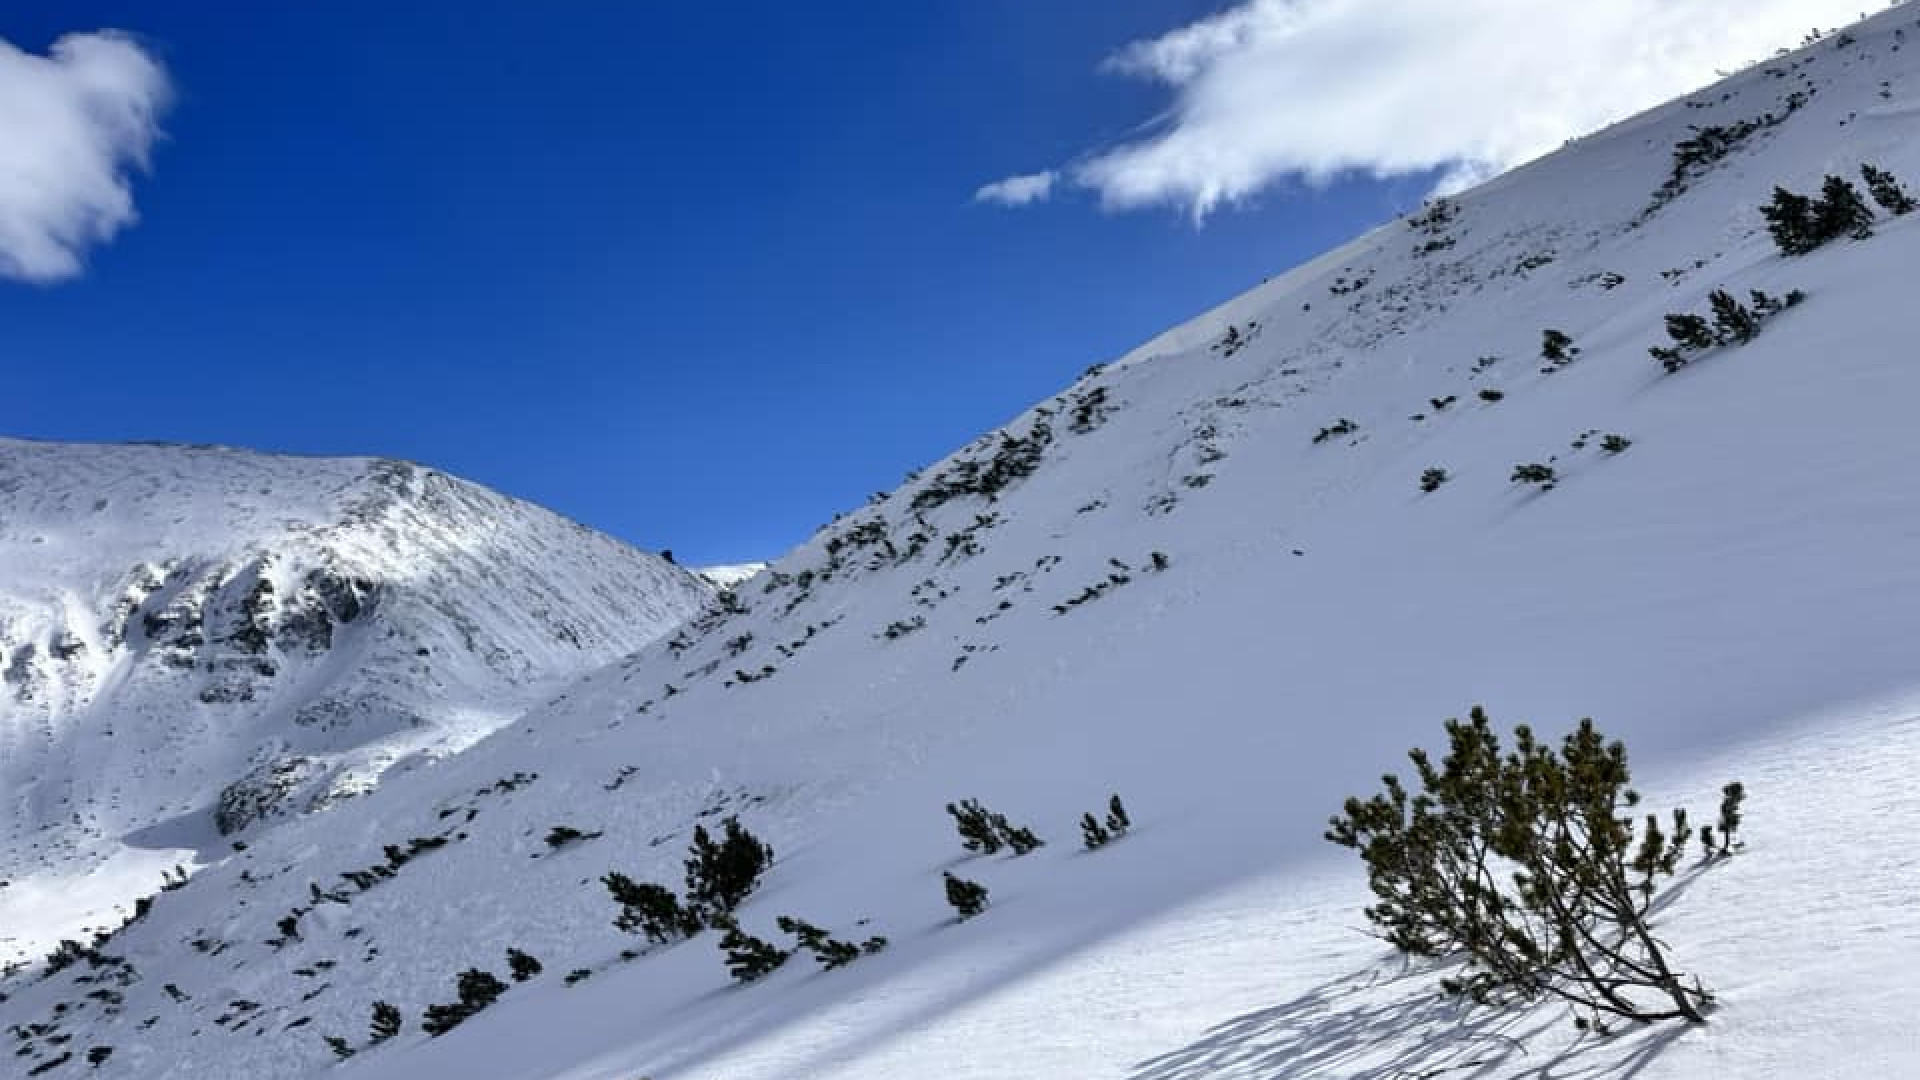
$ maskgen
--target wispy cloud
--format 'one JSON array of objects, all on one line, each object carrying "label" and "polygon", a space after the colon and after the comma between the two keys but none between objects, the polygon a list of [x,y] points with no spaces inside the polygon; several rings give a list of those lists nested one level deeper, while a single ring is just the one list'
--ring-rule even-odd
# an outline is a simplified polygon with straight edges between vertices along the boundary
[{"label": "wispy cloud", "polygon": [[71,34],[56,41],[45,56],[34,55],[0,39],[0,277],[36,283],[58,282],[81,274],[86,252],[136,219],[129,174],[146,166],[160,116],[169,101],[169,82],[162,65],[130,38],[114,32]]},{"label": "wispy cloud", "polygon": [[1055,171],[1050,170],[1039,173],[1013,176],[983,186],[976,191],[975,200],[996,203],[1007,206],[1022,206],[1047,199],[1051,194],[1058,175]]},{"label": "wispy cloud", "polygon": [[[1317,181],[1350,169],[1388,175],[1444,168],[1455,187],[1539,156],[1562,142],[1711,81],[1717,71],[1762,58],[1780,46],[1796,44],[1811,25],[1835,26],[1857,17],[1861,0],[1444,0],[1246,0],[1239,5],[1159,37],[1131,45],[1107,61],[1109,72],[1163,83],[1174,95],[1163,119],[1143,138],[1097,150],[1041,187],[1041,196],[1064,184],[1093,191],[1110,209],[1171,204],[1199,217],[1292,176]],[[988,192],[1032,178],[1016,177],[981,189],[981,196],[1014,206],[1034,200],[988,196]]]}]

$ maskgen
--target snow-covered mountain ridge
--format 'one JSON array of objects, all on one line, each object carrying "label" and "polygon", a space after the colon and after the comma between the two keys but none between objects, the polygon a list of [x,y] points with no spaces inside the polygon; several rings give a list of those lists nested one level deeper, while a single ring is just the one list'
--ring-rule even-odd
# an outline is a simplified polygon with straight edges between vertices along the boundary
[{"label": "snow-covered mountain ridge", "polygon": [[[1618,126],[1317,259],[1114,361],[831,526],[661,641],[600,670],[476,745],[210,862],[72,969],[9,980],[0,1016],[28,1067],[88,1075],[618,1080],[1064,1076],[1164,1080],[1438,1076],[1611,1078],[1901,1076],[1920,1072],[1909,1016],[1920,1007],[1920,862],[1899,839],[1920,824],[1920,672],[1909,644],[1920,637],[1920,497],[1908,476],[1920,375],[1907,354],[1909,278],[1920,257],[1920,215],[1880,215],[1873,236],[1783,258],[1758,212],[1778,184],[1805,192],[1872,162],[1920,184],[1920,13],[1912,3]],[[1581,1037],[1560,1007],[1478,1011],[1435,994],[1435,967],[1403,964],[1361,931],[1362,871],[1320,838],[1327,815],[1473,703],[1552,732],[1587,714],[1629,742],[1648,801],[1708,811],[1721,781],[1748,783],[1747,851],[1676,889],[1657,930],[1721,999],[1709,1025]],[[662,948],[615,929],[604,873],[675,884],[692,826],[734,813],[778,854],[740,924],[773,941],[783,914],[890,946],[839,971],[796,960],[751,986],[731,983],[710,934]],[[1671,314],[1704,312],[1721,291],[1807,294],[1747,344],[1712,349],[1671,375],[1650,357]],[[469,967],[505,975],[509,947],[539,957],[545,969],[445,1037],[427,1038],[419,1021]],[[942,806],[973,796],[1050,841],[1023,857],[966,855]],[[1120,791],[1135,829],[1099,852],[1078,851],[1077,820]],[[945,869],[990,887],[986,913],[956,925],[941,892]],[[376,1001],[399,1008],[404,1030],[376,1043],[368,1029]],[[1550,470],[1551,485],[1513,480],[1523,464]]]},{"label": "snow-covered mountain ridge", "polygon": [[[452,752],[512,719],[556,684],[627,653],[673,627],[706,597],[693,575],[542,510],[413,464],[383,460],[279,457],[211,447],[64,445],[0,439],[0,786],[7,812],[0,878],[16,880],[0,911],[40,872],[71,879],[115,856],[141,865],[258,832],[258,825],[365,791],[399,759]],[[82,903],[68,911],[73,927],[95,912]],[[124,906],[131,895],[99,897]]]}]

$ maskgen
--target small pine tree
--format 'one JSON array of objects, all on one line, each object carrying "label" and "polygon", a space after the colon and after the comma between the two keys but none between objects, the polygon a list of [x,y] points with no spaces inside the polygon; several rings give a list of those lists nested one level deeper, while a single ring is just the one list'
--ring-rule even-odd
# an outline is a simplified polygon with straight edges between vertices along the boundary
[{"label": "small pine tree", "polygon": [[1110,798],[1106,823],[1107,828],[1117,836],[1125,833],[1131,826],[1131,821],[1119,794],[1115,793]]},{"label": "small pine tree", "polygon": [[755,890],[774,857],[773,849],[749,832],[736,817],[728,817],[723,823],[723,838],[716,843],[703,826],[696,826],[685,864],[687,897],[692,908],[707,913],[730,913]]},{"label": "small pine tree", "polygon": [[1755,338],[1761,330],[1758,318],[1732,295],[1724,290],[1716,290],[1709,295],[1710,306],[1714,315],[1715,341],[1720,344],[1746,344]]},{"label": "small pine tree", "polygon": [[1711,348],[1716,342],[1710,325],[1704,317],[1694,314],[1669,314],[1665,316],[1666,329],[1670,338],[1681,348],[1700,350]]},{"label": "small pine tree", "polygon": [[1617,434],[1607,434],[1602,437],[1601,444],[1601,449],[1608,454],[1618,454],[1623,452],[1632,445],[1631,440],[1624,436]]},{"label": "small pine tree", "polygon": [[357,1051],[349,1044],[344,1037],[329,1035],[322,1039],[338,1059],[344,1060],[355,1055]]},{"label": "small pine tree", "polygon": [[713,917],[715,927],[724,931],[719,943],[729,972],[735,980],[744,983],[753,982],[776,970],[786,962],[791,953],[745,932],[730,914],[720,913]]},{"label": "small pine tree", "polygon": [[1547,329],[1543,331],[1541,357],[1555,367],[1563,366],[1571,362],[1580,350],[1573,345],[1571,336],[1557,329]]},{"label": "small pine tree", "polygon": [[994,818],[977,799],[967,799],[957,803],[947,803],[946,810],[954,819],[964,847],[967,851],[983,854],[995,854],[1004,846],[999,830],[995,827]]},{"label": "small pine tree", "polygon": [[1741,811],[1745,796],[1743,783],[1734,780],[1723,787],[1719,816],[1720,854],[1731,854],[1736,841],[1736,837],[1743,820]]},{"label": "small pine tree", "polygon": [[683,904],[671,890],[657,884],[636,882],[619,872],[610,872],[601,879],[622,909],[613,922],[616,927],[628,933],[642,933],[654,944],[667,944],[699,934],[703,924],[698,911]]},{"label": "small pine tree", "polygon": [[1516,464],[1510,482],[1535,484],[1540,485],[1543,490],[1549,490],[1557,483],[1557,475],[1552,466],[1539,463]]},{"label": "small pine tree", "polygon": [[1855,187],[1844,178],[1830,175],[1825,178],[1820,199],[1816,205],[1816,234],[1821,242],[1846,236],[1856,239],[1864,239],[1870,236],[1874,215]]},{"label": "small pine tree", "polygon": [[1420,490],[1425,493],[1431,493],[1435,491],[1450,479],[1447,469],[1439,467],[1431,467],[1423,471],[1420,480]]},{"label": "small pine tree", "polygon": [[[1045,844],[1028,826],[1004,827],[1003,836],[1015,856],[1023,856]],[[1005,825],[1004,818],[1000,824]]]},{"label": "small pine tree", "polygon": [[1467,955],[1465,974],[1443,980],[1443,988],[1481,1003],[1553,993],[1575,1004],[1585,1027],[1598,1027],[1602,1015],[1646,1021],[1673,1018],[1699,1023],[1712,996],[1674,969],[1648,922],[1658,880],[1673,875],[1692,833],[1684,810],[1674,810],[1669,832],[1655,815],[1640,816],[1623,743],[1608,741],[1586,720],[1555,749],[1519,726],[1512,751],[1504,751],[1484,712],[1476,706],[1467,721],[1448,720],[1449,750],[1438,759],[1419,749],[1410,752],[1421,790],[1414,794],[1393,775],[1384,776],[1385,791],[1366,800],[1349,798],[1326,838],[1362,854],[1376,903],[1365,911],[1393,945],[1415,956]]},{"label": "small pine tree", "polygon": [[960,920],[964,921],[980,914],[988,906],[988,889],[979,883],[956,877],[950,871],[943,874],[946,897],[949,903],[956,911]]},{"label": "small pine tree", "polygon": [[1104,827],[1092,813],[1084,813],[1081,822],[1083,844],[1086,850],[1095,850],[1108,844],[1113,838],[1112,832]]},{"label": "small pine tree", "polygon": [[1495,389],[1487,388],[1479,391],[1478,396],[1483,402],[1490,403],[1496,403],[1504,399],[1505,393]]},{"label": "small pine tree", "polygon": [[542,973],[543,965],[536,957],[516,948],[509,948],[506,953],[511,977],[516,982],[525,982]]},{"label": "small pine tree", "polygon": [[798,948],[810,952],[823,969],[832,970],[849,964],[861,957],[885,948],[885,938],[870,938],[864,945],[832,938],[826,930],[800,919],[781,915],[775,922],[781,931],[792,935],[797,939]]},{"label": "small pine tree", "polygon": [[373,1004],[369,1032],[369,1041],[374,1044],[381,1043],[398,1035],[402,1027],[402,1017],[400,1011],[396,1006],[384,1001],[377,1001]]},{"label": "small pine tree", "polygon": [[1880,169],[1872,164],[1862,164],[1861,171],[1870,195],[1879,206],[1896,216],[1904,216],[1920,206],[1891,173]]},{"label": "small pine tree", "polygon": [[1768,229],[1779,251],[1788,256],[1803,255],[1816,249],[1824,241],[1819,232],[1818,216],[1813,199],[1777,186],[1770,203],[1762,208],[1762,214],[1768,223]]},{"label": "small pine tree", "polygon": [[454,1003],[433,1005],[427,1008],[422,1027],[430,1036],[437,1037],[455,1028],[476,1013],[490,1006],[508,989],[507,985],[489,972],[479,969],[469,969],[458,976],[456,982],[458,1001]]},{"label": "small pine tree", "polygon": [[1045,844],[1029,827],[1012,825],[1004,815],[989,811],[976,799],[967,799],[957,804],[948,803],[945,810],[953,817],[964,848],[969,851],[984,854],[995,854],[1003,848],[1011,848],[1015,856],[1025,855]]}]

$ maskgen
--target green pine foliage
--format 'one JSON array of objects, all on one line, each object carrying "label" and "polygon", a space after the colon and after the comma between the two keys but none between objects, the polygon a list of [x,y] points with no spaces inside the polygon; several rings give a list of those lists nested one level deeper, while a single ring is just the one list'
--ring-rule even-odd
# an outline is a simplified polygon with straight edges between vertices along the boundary
[{"label": "green pine foliage", "polygon": [[458,976],[456,982],[458,1000],[454,1003],[432,1005],[427,1008],[422,1026],[429,1036],[437,1037],[457,1027],[467,1019],[493,1004],[509,987],[490,972],[479,969],[469,969]]},{"label": "green pine foliage", "polygon": [[1082,816],[1081,823],[1084,848],[1090,851],[1099,849],[1112,841],[1114,835],[1089,811]]},{"label": "green pine foliage", "polygon": [[1557,484],[1557,473],[1551,465],[1540,463],[1523,463],[1515,466],[1511,478],[1512,483],[1525,483],[1539,485],[1543,491],[1552,489]]},{"label": "green pine foliage", "polygon": [[1376,901],[1365,913],[1392,945],[1414,956],[1464,956],[1465,973],[1442,981],[1444,989],[1486,1003],[1551,994],[1575,1004],[1581,1026],[1604,1030],[1603,1018],[1701,1021],[1713,997],[1676,967],[1648,922],[1658,883],[1673,874],[1693,833],[1684,809],[1673,810],[1669,825],[1656,815],[1640,816],[1623,743],[1605,740],[1590,721],[1584,721],[1555,749],[1521,725],[1507,750],[1477,706],[1466,720],[1447,721],[1448,752],[1437,762],[1423,750],[1410,751],[1418,790],[1386,775],[1383,792],[1366,799],[1351,798],[1330,824],[1328,840],[1361,853]]},{"label": "green pine foliage", "polygon": [[1424,470],[1420,479],[1420,490],[1425,493],[1434,493],[1451,478],[1448,470],[1442,467],[1431,467]]},{"label": "green pine foliage", "polygon": [[947,901],[955,910],[959,919],[964,921],[982,913],[988,905],[988,888],[978,883],[957,877],[950,872],[944,872],[943,877]]},{"label": "green pine foliage", "polygon": [[683,903],[673,891],[657,884],[637,882],[619,872],[610,872],[601,879],[622,911],[614,918],[614,925],[625,932],[644,934],[649,941],[658,944],[672,943],[698,934],[703,927],[699,912]]},{"label": "green pine foliage", "polygon": [[696,910],[709,913],[730,913],[755,890],[774,857],[773,849],[747,830],[735,816],[723,821],[723,837],[716,842],[703,826],[696,825],[685,866],[687,901]]},{"label": "green pine foliage", "polygon": [[507,952],[510,975],[514,982],[525,982],[539,975],[543,970],[543,965],[537,958],[519,949],[510,947]]},{"label": "green pine foliage", "polygon": [[[1829,175],[1824,178],[1820,195],[1815,199],[1777,186],[1771,201],[1761,209],[1771,235],[1780,253],[1791,256],[1805,255],[1834,240],[1844,237],[1863,240],[1871,235],[1874,215],[1854,185],[1842,177]],[[1881,188],[1875,192],[1876,202],[1883,191],[1898,204],[1904,194],[1890,176],[1876,169],[1867,179],[1872,190],[1877,176],[1883,178]]]},{"label": "green pine foliage", "polygon": [[790,952],[745,932],[731,914],[717,913],[711,919],[715,928],[724,931],[718,945],[725,956],[725,962],[730,974],[737,981],[744,983],[756,981],[778,969],[791,956]]},{"label": "green pine foliage", "polygon": [[377,1001],[373,1004],[369,1030],[369,1042],[375,1044],[381,1043],[398,1035],[402,1027],[402,1017],[400,1011],[396,1006],[384,1001]]},{"label": "green pine foliage", "polygon": [[798,949],[811,953],[823,969],[832,970],[849,964],[863,956],[872,955],[884,950],[889,942],[883,936],[873,936],[859,944],[831,937],[828,931],[798,918],[781,916],[775,921],[780,930],[796,937]]},{"label": "green pine foliage", "polygon": [[1881,208],[1896,216],[1903,216],[1914,211],[1920,205],[1903,187],[1891,173],[1869,163],[1861,166],[1862,176],[1870,195]]},{"label": "green pine foliage", "polygon": [[1667,314],[1666,329],[1673,345],[1652,347],[1647,351],[1670,373],[1676,372],[1713,348],[1748,344],[1759,335],[1766,321],[1804,301],[1807,295],[1797,288],[1780,297],[1751,289],[1746,305],[1725,290],[1716,290],[1708,297],[1713,320],[1696,314]]},{"label": "green pine foliage", "polygon": [[1579,354],[1581,350],[1573,344],[1573,339],[1563,331],[1549,328],[1542,332],[1541,359],[1547,363],[1541,369],[1542,373],[1552,373],[1570,364]]},{"label": "green pine foliage", "polygon": [[1045,844],[1029,826],[1013,826],[1005,816],[988,810],[976,798],[946,805],[946,812],[953,817],[965,850],[980,854],[994,854],[1009,847],[1015,856],[1024,855]]},{"label": "green pine foliage", "polygon": [[344,1060],[353,1056],[358,1052],[343,1037],[330,1035],[322,1037],[325,1043],[338,1059]]}]

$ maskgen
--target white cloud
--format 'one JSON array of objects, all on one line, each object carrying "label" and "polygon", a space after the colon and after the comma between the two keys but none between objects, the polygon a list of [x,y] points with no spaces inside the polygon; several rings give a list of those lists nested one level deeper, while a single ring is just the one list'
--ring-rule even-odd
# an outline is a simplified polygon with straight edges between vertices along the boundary
[{"label": "white cloud", "polygon": [[0,39],[0,277],[47,284],[79,275],[87,249],[106,240],[136,219],[129,174],[145,165],[170,93],[168,79],[160,64],[131,39],[111,31],[63,36],[44,56],[27,53]]},{"label": "white cloud", "polygon": [[1022,206],[1047,199],[1051,194],[1058,175],[1055,171],[1049,170],[1040,173],[1014,176],[982,186],[975,193],[976,201],[992,202],[1007,206]]},{"label": "white cloud", "polygon": [[1567,140],[1712,81],[1715,73],[1763,58],[1780,46],[1797,45],[1810,25],[1840,25],[1857,18],[1861,0],[1247,0],[1237,6],[1160,37],[1130,45],[1107,63],[1110,72],[1164,83],[1174,96],[1166,115],[1143,138],[1097,151],[1063,173],[1062,182],[1094,191],[1109,208],[1179,205],[1198,217],[1291,176],[1315,182],[1349,169],[1391,175],[1441,168],[1456,188],[1542,154]]}]

